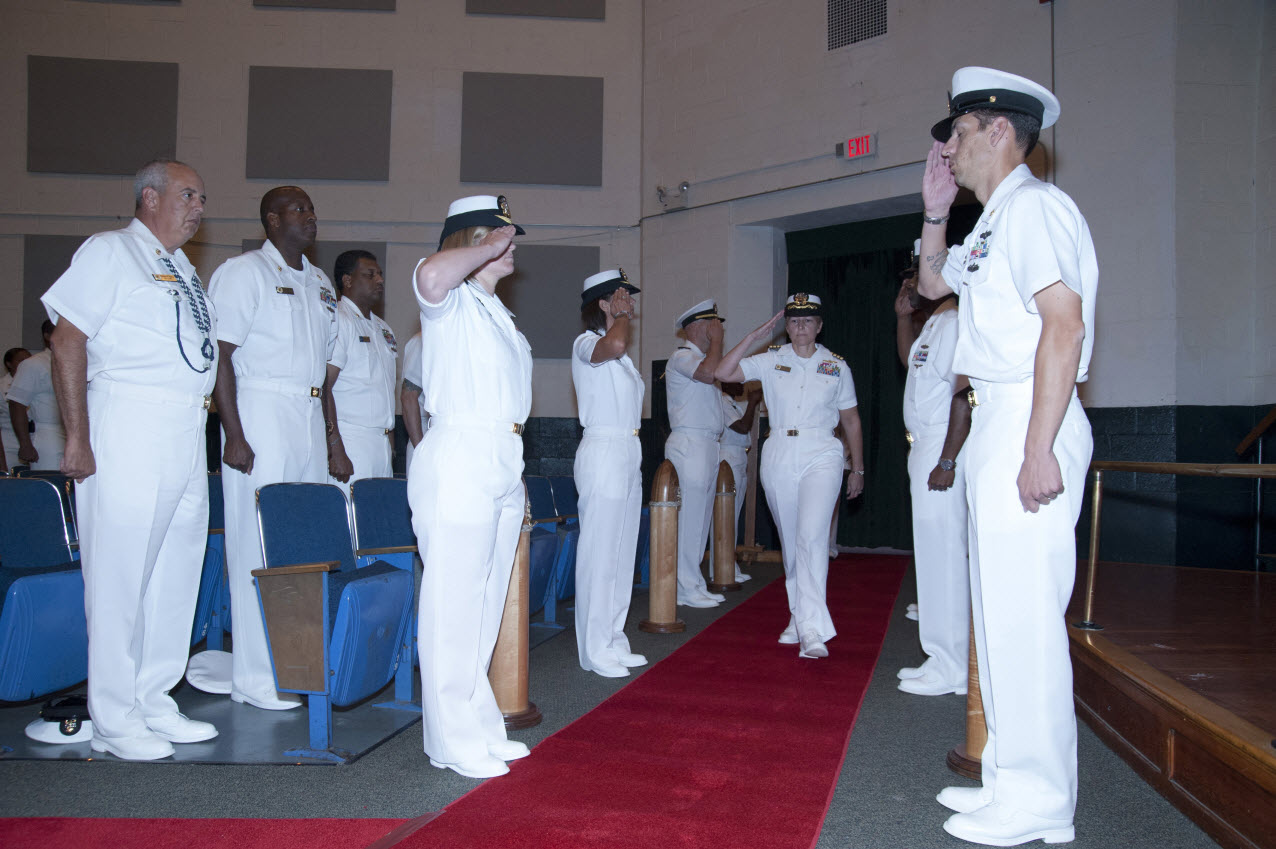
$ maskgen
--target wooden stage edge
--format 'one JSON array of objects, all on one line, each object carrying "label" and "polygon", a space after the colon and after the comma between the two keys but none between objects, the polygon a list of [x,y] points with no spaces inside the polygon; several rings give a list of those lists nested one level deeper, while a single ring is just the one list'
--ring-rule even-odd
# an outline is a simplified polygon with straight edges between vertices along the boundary
[{"label": "wooden stage edge", "polygon": [[[1276,736],[1162,672],[1117,642],[1119,629],[1113,629],[1111,640],[1101,632],[1078,630],[1073,606],[1068,626],[1074,674],[1074,692],[1078,715],[1145,780],[1227,849],[1275,849],[1276,843]],[[1120,568],[1109,569],[1109,582]],[[1100,575],[1107,568],[1116,564],[1100,564]]]}]

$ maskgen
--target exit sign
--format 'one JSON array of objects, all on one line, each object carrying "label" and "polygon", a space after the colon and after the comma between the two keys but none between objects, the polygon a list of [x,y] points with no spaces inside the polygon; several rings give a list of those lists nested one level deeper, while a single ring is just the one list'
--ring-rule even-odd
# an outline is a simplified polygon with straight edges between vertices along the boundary
[{"label": "exit sign", "polygon": [[877,151],[875,134],[865,134],[838,143],[835,148],[836,157],[850,159],[874,155]]}]

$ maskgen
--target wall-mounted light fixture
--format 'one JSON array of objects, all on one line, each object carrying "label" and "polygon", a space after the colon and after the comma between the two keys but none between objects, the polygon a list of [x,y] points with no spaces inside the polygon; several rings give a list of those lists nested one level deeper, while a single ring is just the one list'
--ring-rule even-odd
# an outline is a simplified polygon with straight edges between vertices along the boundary
[{"label": "wall-mounted light fixture", "polygon": [[689,190],[689,182],[685,180],[679,183],[675,190],[661,185],[656,185],[656,195],[659,203],[666,208],[685,208],[687,201],[687,194]]}]

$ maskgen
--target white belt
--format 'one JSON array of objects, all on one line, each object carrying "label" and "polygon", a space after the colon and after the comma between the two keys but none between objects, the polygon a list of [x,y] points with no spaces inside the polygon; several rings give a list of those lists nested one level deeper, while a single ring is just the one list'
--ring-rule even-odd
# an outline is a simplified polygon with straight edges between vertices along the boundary
[{"label": "white belt", "polygon": [[91,382],[88,388],[89,392],[120,398],[160,403],[169,405],[208,410],[211,404],[211,396],[177,391],[158,386],[147,386],[102,380]]},{"label": "white belt", "polygon": [[833,428],[794,428],[772,427],[770,433],[771,436],[781,436],[795,438],[824,438],[833,439]]},{"label": "white belt", "polygon": [[446,427],[464,430],[478,430],[501,434],[522,435],[524,431],[524,424],[486,419],[432,415],[429,424],[430,430],[439,427]]},{"label": "white belt", "polygon": [[[1017,400],[1031,403],[1034,390],[1034,381],[1030,380],[1018,383],[997,383],[971,379],[971,390],[968,394],[968,401],[972,407],[982,406],[994,403],[1005,403]],[[1075,384],[1072,390],[1072,396],[1076,394]]]},{"label": "white belt", "polygon": [[587,426],[584,430],[584,437],[590,437],[613,438],[624,437],[638,437],[640,432],[638,428],[633,428],[606,426]]},{"label": "white belt", "polygon": [[292,381],[288,381],[248,377],[237,377],[236,383],[237,387],[272,391],[284,395],[307,397],[318,400],[322,398],[322,388]]},{"label": "white belt", "polygon": [[702,428],[682,426],[672,428],[672,433],[676,433],[717,442],[721,434],[720,430],[714,430],[707,428]]},{"label": "white belt", "polygon": [[341,429],[354,428],[373,431],[380,435],[388,435],[394,432],[394,428],[386,428],[382,426],[368,425],[363,425],[342,420],[338,416],[338,421]]}]

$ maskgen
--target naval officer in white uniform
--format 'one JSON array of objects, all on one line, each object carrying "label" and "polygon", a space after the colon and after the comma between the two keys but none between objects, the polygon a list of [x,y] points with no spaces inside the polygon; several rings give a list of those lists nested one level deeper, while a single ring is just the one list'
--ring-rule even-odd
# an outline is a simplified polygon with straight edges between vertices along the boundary
[{"label": "naval officer in white uniform", "polygon": [[647,658],[632,652],[623,630],[632,598],[634,566],[642,504],[640,424],[645,389],[641,375],[627,353],[634,310],[632,295],[639,292],[620,268],[589,276],[583,283],[581,314],[587,329],[573,342],[572,374],[584,435],[576,453],[573,470],[579,497],[580,536],[577,553],[575,619],[579,661],[582,668],[606,677],[627,677],[629,668],[645,665]]},{"label": "naval officer in white uniform", "polygon": [[[826,602],[829,527],[837,502],[846,459],[851,459],[845,497],[859,497],[864,485],[862,429],[851,370],[843,359],[815,341],[823,325],[822,303],[818,296],[798,293],[789,297],[784,310],[750,333],[722,359],[716,374],[723,382],[761,381],[771,429],[762,453],[759,475],[780,534],[791,620],[778,639],[781,644],[798,644],[800,658],[828,657],[827,641],[837,635]],[[749,357],[747,353],[770,339],[781,316],[791,343]],[[834,429],[840,422],[844,439],[834,437]]]},{"label": "naval officer in white uniform", "polygon": [[348,493],[355,480],[392,476],[390,436],[394,427],[397,344],[390,326],[372,310],[384,300],[384,279],[375,255],[363,250],[349,250],[338,256],[333,269],[340,296],[337,309],[338,335],[328,366],[324,399],[328,450],[329,482],[340,486]]},{"label": "naval officer in white uniform", "polygon": [[421,331],[419,330],[404,344],[402,378],[399,395],[407,438],[405,462],[405,474],[409,474],[415,450],[421,441],[428,426],[428,413],[425,408],[422,387]]},{"label": "naval officer in white uniform", "polygon": [[[719,461],[726,461],[732,470],[735,487],[735,527],[738,528],[748,484],[748,454],[751,448],[751,434],[758,407],[762,399],[761,389],[756,387],[749,390],[742,403],[737,398],[744,392],[740,384],[723,384],[719,398],[722,408],[724,425],[719,444]],[[751,576],[742,571],[737,560],[734,566],[734,580],[739,583],[751,580]]]},{"label": "naval officer in white uniform", "polygon": [[337,337],[336,294],[328,278],[302,254],[314,243],[318,224],[312,201],[301,188],[289,186],[272,189],[261,198],[260,215],[268,239],[261,248],[226,261],[213,274],[209,291],[218,313],[218,374],[214,393],[223,433],[222,481],[225,504],[225,543],[233,616],[231,700],[274,711],[299,706],[298,697],[277,692],[251,571],[263,565],[255,506],[255,489],[276,482],[327,482],[326,453],[321,398],[326,370]]},{"label": "naval officer in white uniform", "polygon": [[69,268],[41,298],[53,320],[54,381],[69,434],[61,470],[75,479],[89,641],[88,703],[93,729],[91,749],[131,760],[153,760],[174,754],[172,743],[194,743],[218,736],[214,725],[184,717],[168,692],[180,682],[186,662],[208,527],[208,496],[205,424],[216,371],[215,316],[194,268],[180,248],[200,226],[205,202],[203,181],[192,168],[174,161],[156,161],[143,166],[135,178],[135,217],[125,229],[92,235],[77,251]]},{"label": "naval officer in white uniform", "polygon": [[55,326],[47,319],[42,325],[43,350],[22,360],[16,369],[6,396],[11,419],[17,441],[17,462],[26,464],[33,470],[59,471],[66,440],[52,377],[52,352],[49,344]]},{"label": "naval officer in white uniform", "polygon": [[[988,740],[982,755],[982,788],[946,788],[937,799],[956,812],[943,825],[950,834],[978,844],[1009,846],[1037,839],[1058,843],[1072,840],[1077,787],[1075,718],[1065,610],[1071,594],[1076,566],[1074,529],[1083,501],[1084,476],[1092,453],[1092,433],[1075,388],[1086,379],[1093,342],[1098,273],[1096,254],[1086,221],[1071,198],[1054,186],[1035,179],[1024,163],[1040,131],[1057,120],[1060,104],[1051,92],[1031,80],[987,68],[967,67],[953,74],[949,116],[935,125],[921,192],[925,208],[919,290],[931,299],[956,290],[961,300],[954,370],[970,377],[974,407],[971,433],[964,450],[970,522],[970,568],[974,627]],[[971,189],[985,210],[961,247],[947,249],[946,222],[959,186]]]},{"label": "naval officer in white uniform", "polygon": [[675,322],[687,341],[672,352],[667,362],[665,374],[668,417],[671,430],[665,446],[665,457],[673,463],[678,479],[681,497],[678,526],[677,604],[701,608],[715,607],[725,599],[723,595],[709,592],[701,566],[709,534],[718,466],[719,438],[723,428],[723,420],[714,373],[722,354],[723,322],[712,300],[705,300],[685,311]]},{"label": "naval officer in white uniform", "polygon": [[424,747],[432,765],[477,779],[507,774],[506,762],[529,755],[526,745],[506,738],[504,721],[487,676],[500,625],[525,508],[522,430],[531,407],[531,348],[495,292],[497,283],[515,270],[513,237],[524,232],[513,224],[504,197],[474,196],[450,204],[437,253],[417,263],[412,285],[421,311],[423,389],[432,420],[417,451],[409,478],[409,499],[423,566],[419,603],[418,642],[421,669]]},{"label": "naval officer in white uniform", "polygon": [[[953,371],[952,364],[958,335],[956,295],[949,295],[936,303],[923,301],[916,289],[917,260],[906,270],[895,302],[897,351],[907,372],[902,411],[910,447],[908,456],[920,644],[928,659],[919,666],[899,670],[899,690],[918,695],[966,694],[967,688],[969,647],[969,587],[964,460],[960,453],[970,428],[970,409],[966,395],[968,380]],[[919,333],[914,335],[914,314],[930,312]]]}]

